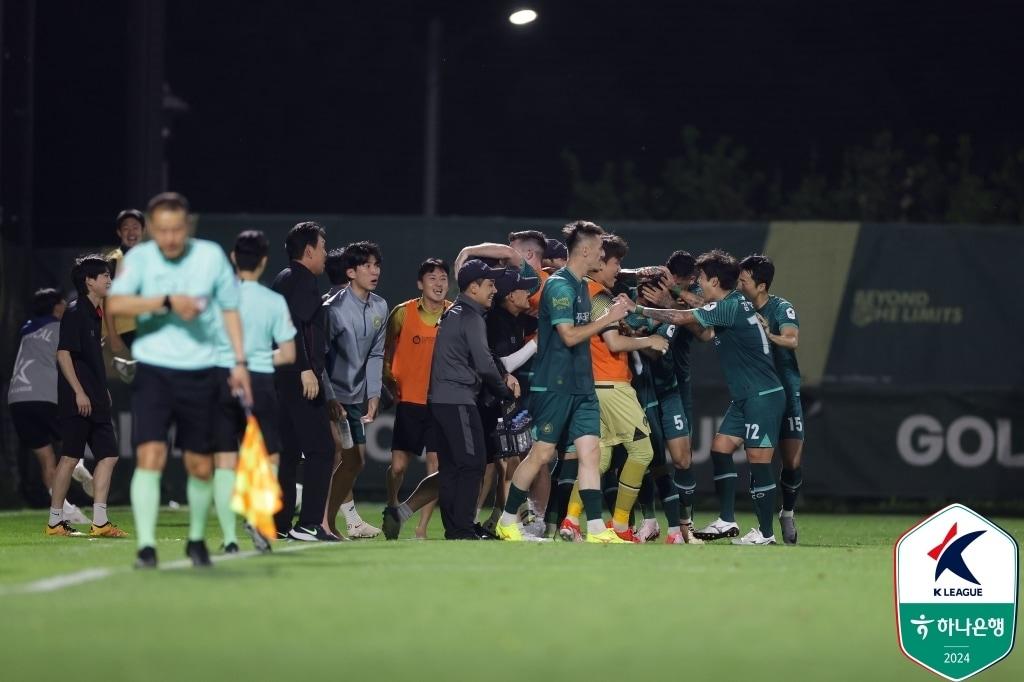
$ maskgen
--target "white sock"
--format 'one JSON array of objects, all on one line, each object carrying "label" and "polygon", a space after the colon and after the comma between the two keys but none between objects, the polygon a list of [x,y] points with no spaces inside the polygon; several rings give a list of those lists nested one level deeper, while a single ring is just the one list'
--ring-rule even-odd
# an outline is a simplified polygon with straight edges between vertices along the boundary
[{"label": "white sock", "polygon": [[511,525],[518,523],[519,519],[517,515],[508,513],[509,512],[503,512],[500,518],[499,523],[504,526]]},{"label": "white sock", "polygon": [[588,520],[587,525],[587,534],[598,534],[606,530],[605,522],[601,519],[597,519],[595,520]]},{"label": "white sock", "polygon": [[792,510],[786,511],[788,510],[782,510],[780,514],[780,518],[793,518],[794,516],[794,511]]},{"label": "white sock", "polygon": [[397,512],[399,517],[402,522],[404,522],[409,519],[413,515],[413,511],[408,504],[402,502],[397,508]]},{"label": "white sock", "polygon": [[49,513],[49,519],[48,523],[50,527],[54,527],[58,525],[63,519],[63,509],[57,509],[51,507]]},{"label": "white sock", "polygon": [[674,533],[681,533],[679,525],[674,527],[668,527],[667,531],[670,536]]},{"label": "white sock", "polygon": [[93,508],[93,524],[97,526],[103,526],[108,523],[107,512],[107,505],[105,504],[94,503]]},{"label": "white sock", "polygon": [[363,521],[357,511],[354,501],[347,503],[343,503],[341,507],[348,525],[358,525]]}]

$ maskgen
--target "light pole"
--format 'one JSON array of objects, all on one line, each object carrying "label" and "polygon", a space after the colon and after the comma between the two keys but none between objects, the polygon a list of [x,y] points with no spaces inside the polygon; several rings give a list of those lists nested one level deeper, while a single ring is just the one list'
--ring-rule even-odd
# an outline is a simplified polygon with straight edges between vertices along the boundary
[{"label": "light pole", "polygon": [[[425,90],[424,131],[423,215],[429,217],[437,216],[439,188],[441,72],[441,49],[443,34],[443,24],[440,18],[435,16],[429,22],[426,56],[426,86]],[[509,15],[508,21],[515,26],[528,25],[537,19],[537,13],[531,9],[520,9]]]}]

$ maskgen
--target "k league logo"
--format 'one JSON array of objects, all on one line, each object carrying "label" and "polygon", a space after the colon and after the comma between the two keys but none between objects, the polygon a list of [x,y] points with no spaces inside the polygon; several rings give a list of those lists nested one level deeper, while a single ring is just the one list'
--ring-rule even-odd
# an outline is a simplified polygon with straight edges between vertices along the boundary
[{"label": "k league logo", "polygon": [[906,532],[897,542],[894,553],[894,573],[897,626],[901,649],[908,658],[946,679],[960,681],[993,665],[1007,656],[1013,647],[1018,595],[1018,548],[1015,540],[998,526],[965,506],[953,503]]}]

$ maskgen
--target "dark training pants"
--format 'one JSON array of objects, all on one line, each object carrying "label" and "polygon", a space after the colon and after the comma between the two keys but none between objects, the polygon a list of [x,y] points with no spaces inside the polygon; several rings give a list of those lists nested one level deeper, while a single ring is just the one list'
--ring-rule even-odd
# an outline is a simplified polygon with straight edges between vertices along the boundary
[{"label": "dark training pants", "polygon": [[476,513],[476,505],[486,464],[486,450],[484,432],[479,413],[475,405],[432,404],[430,408],[433,417],[439,467],[439,505],[446,539],[478,539],[473,529]]},{"label": "dark training pants", "polygon": [[282,492],[283,507],[274,517],[278,532],[287,533],[291,527],[295,509],[297,468],[301,455],[305,455],[303,482],[303,500],[298,525],[309,528],[322,524],[333,469],[334,447],[324,393],[322,387],[316,399],[310,401],[303,396],[299,372],[277,371],[274,378],[280,417],[281,454],[278,477]]}]

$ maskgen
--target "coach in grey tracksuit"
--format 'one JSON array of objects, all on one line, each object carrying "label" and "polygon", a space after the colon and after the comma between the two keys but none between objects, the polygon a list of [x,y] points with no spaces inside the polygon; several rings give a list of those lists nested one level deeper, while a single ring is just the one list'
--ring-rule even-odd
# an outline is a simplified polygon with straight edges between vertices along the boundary
[{"label": "coach in grey tracksuit", "polygon": [[495,278],[504,276],[505,269],[488,267],[482,260],[472,259],[463,264],[456,276],[461,292],[456,301],[441,319],[434,347],[428,400],[436,434],[439,468],[439,504],[447,540],[480,540],[474,529],[476,504],[486,464],[485,436],[476,402],[483,382],[500,399],[509,400],[518,395],[518,383],[498,369],[488,348],[484,315],[491,305],[495,292]]}]

